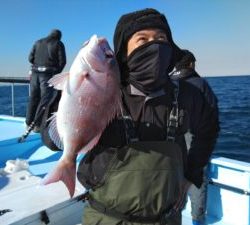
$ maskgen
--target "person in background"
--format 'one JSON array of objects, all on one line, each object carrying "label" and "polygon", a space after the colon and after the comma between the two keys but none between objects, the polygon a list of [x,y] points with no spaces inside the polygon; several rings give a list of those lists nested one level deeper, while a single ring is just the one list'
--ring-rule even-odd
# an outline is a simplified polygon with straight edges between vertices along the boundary
[{"label": "person in background", "polygon": [[[195,65],[196,59],[192,52],[187,50],[183,50],[183,56],[180,61],[176,63],[174,72],[170,73],[170,78],[175,81],[179,80],[185,81],[197,88],[201,92],[204,97],[206,102],[211,106],[212,111],[212,115],[216,123],[219,131],[219,124],[218,103],[217,98],[209,85],[206,80],[201,77],[195,70]],[[207,164],[204,168],[203,182],[200,188],[198,188],[194,185],[191,185],[188,192],[188,196],[190,197],[191,207],[191,212],[193,223],[193,225],[203,225],[205,222],[206,209],[207,191],[207,186],[208,182],[206,174],[207,174]],[[188,131],[185,135],[186,145],[189,150],[192,138],[192,134]]]},{"label": "person in background", "polygon": [[47,37],[41,39],[35,42],[31,51],[29,55],[29,62],[33,65],[31,66],[30,89],[30,93],[29,102],[27,107],[26,118],[26,123],[27,127],[32,126],[34,132],[39,132],[43,113],[45,107],[52,97],[57,94],[53,87],[49,87],[47,82],[52,76],[61,72],[66,64],[66,57],[65,48],[63,43],[61,39],[62,34],[60,30],[54,28]]},{"label": "person in background", "polygon": [[[181,225],[181,211],[186,199],[186,193],[191,183],[200,188],[203,178],[203,168],[208,163],[217,135],[217,126],[211,115],[212,111],[199,91],[191,85],[185,82],[180,82],[176,85],[171,82],[168,75],[173,69],[176,63],[181,59],[182,51],[174,42],[166,17],[155,9],[144,9],[123,15],[117,23],[114,35],[114,50],[121,74],[121,89],[123,98],[122,115],[111,122],[103,133],[97,145],[87,153],[80,163],[77,172],[78,179],[89,192],[84,196],[87,202],[84,209],[83,218],[83,224],[88,225],[138,225],[142,224],[153,225]],[[193,137],[188,154],[184,149],[186,145],[184,135],[189,129],[192,133]]]}]

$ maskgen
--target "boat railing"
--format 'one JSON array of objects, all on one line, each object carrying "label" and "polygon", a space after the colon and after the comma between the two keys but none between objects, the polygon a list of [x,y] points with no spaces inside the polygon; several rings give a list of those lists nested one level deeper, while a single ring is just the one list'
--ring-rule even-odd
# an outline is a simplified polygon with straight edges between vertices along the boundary
[{"label": "boat railing", "polygon": [[11,86],[11,111],[12,116],[15,116],[15,93],[14,86],[18,84],[20,84],[29,85],[29,94],[30,92],[30,88],[29,82],[30,84],[30,79],[27,77],[0,77],[0,84],[7,84]]}]

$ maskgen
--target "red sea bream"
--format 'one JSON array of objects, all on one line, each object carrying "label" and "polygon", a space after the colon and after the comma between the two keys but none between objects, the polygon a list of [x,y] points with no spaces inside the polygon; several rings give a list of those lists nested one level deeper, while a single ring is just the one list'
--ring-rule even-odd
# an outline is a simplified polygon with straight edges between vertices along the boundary
[{"label": "red sea bream", "polygon": [[109,122],[120,113],[121,95],[119,85],[119,71],[113,52],[105,38],[99,38],[94,34],[89,41],[82,47],[75,59],[70,69],[69,73],[60,74],[53,77],[49,82],[55,88],[62,91],[62,96],[59,103],[58,111],[53,117],[50,124],[49,131],[51,137],[54,142],[63,149],[63,154],[54,170],[43,179],[42,184],[49,184],[60,180],[64,182],[68,189],[71,197],[73,196],[75,188],[76,166],[76,158],[79,152],[86,152],[92,149],[97,143],[103,131]]}]

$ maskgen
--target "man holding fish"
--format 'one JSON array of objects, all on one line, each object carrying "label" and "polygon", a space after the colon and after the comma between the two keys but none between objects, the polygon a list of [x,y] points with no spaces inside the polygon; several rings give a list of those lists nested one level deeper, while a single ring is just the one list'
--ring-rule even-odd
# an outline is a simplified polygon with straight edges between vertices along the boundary
[{"label": "man holding fish", "polygon": [[[87,203],[84,210],[83,224],[88,225],[102,224],[113,225],[138,224],[171,225],[181,225],[181,211],[185,202],[186,192],[192,182],[199,188],[202,182],[203,167],[208,161],[217,137],[218,129],[209,105],[204,102],[202,95],[197,89],[187,83],[180,82],[172,83],[168,76],[175,64],[182,56],[180,49],[173,41],[170,28],[164,15],[153,9],[146,9],[123,15],[119,20],[116,27],[114,37],[114,46],[115,58],[105,39],[93,36],[80,51],[71,68],[69,74],[60,75],[54,78],[50,82],[55,88],[63,90],[57,114],[50,123],[50,136],[59,147],[65,150],[55,170],[44,179],[42,183],[47,184],[61,180],[65,183],[69,190],[71,197],[74,193],[76,161],[76,157],[79,152],[88,152],[80,163],[77,173],[78,179],[88,190],[86,197]],[[193,135],[190,149],[187,154],[184,135],[189,130]]]}]

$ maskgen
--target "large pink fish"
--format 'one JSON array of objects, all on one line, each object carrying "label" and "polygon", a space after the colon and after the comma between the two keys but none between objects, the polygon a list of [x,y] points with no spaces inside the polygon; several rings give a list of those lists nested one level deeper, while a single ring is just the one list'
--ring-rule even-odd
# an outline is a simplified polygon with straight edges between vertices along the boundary
[{"label": "large pink fish", "polygon": [[94,34],[89,41],[83,46],[76,57],[70,69],[69,73],[61,74],[55,76],[48,82],[57,89],[62,90],[62,96],[59,103],[58,111],[51,121],[49,130],[50,135],[54,142],[63,149],[63,154],[54,170],[43,179],[42,184],[49,184],[60,180],[64,182],[68,189],[71,197],[73,196],[75,188],[76,166],[76,158],[79,152],[86,152],[92,149],[97,143],[103,131],[109,122],[120,113],[121,95],[119,87],[119,71],[113,52],[105,38],[99,38]]}]

